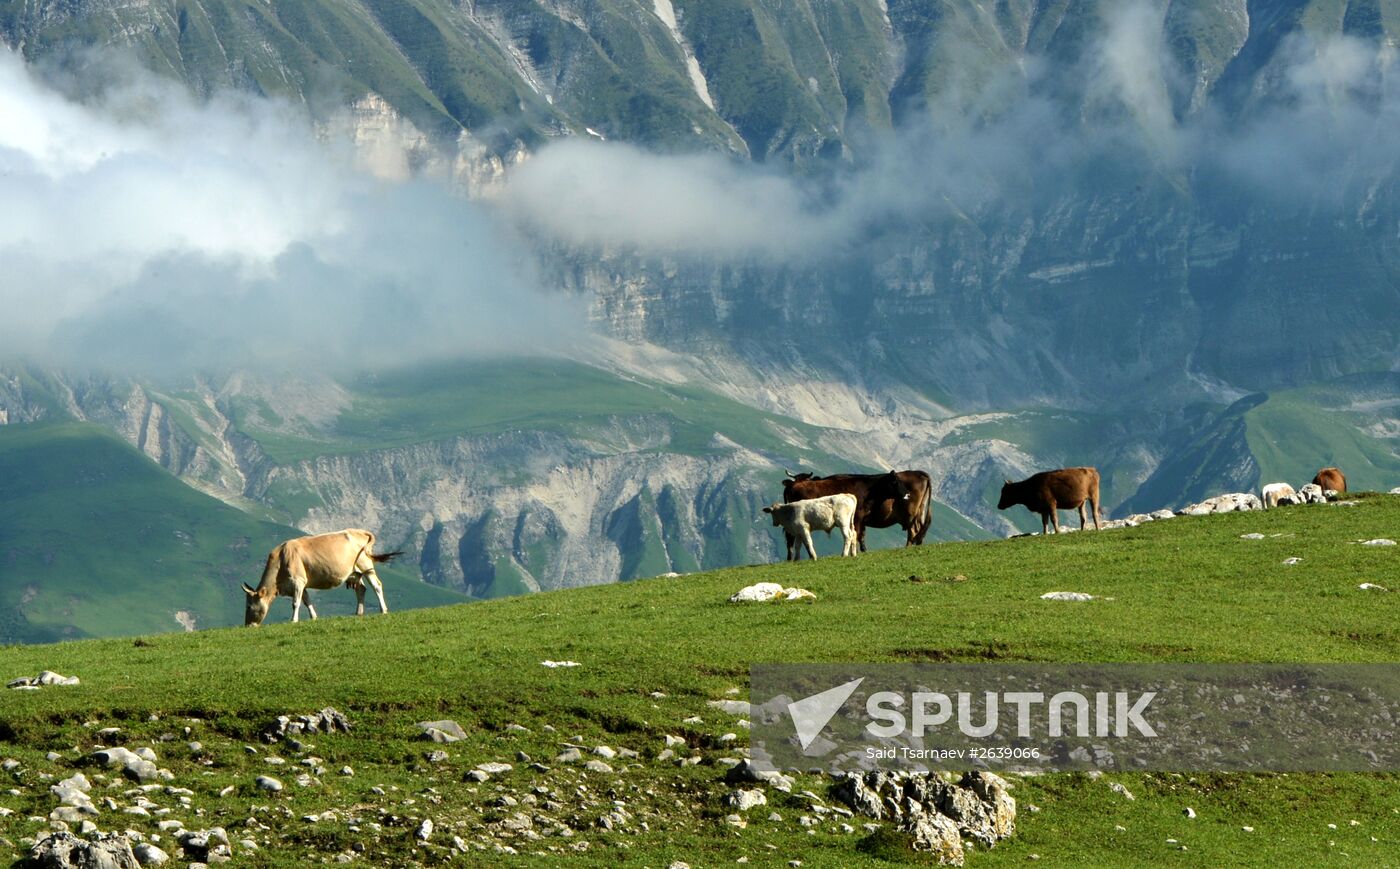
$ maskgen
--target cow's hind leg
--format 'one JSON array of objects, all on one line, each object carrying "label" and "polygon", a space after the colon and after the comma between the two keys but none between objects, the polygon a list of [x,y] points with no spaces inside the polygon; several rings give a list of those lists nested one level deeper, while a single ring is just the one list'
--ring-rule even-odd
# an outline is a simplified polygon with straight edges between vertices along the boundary
[{"label": "cow's hind leg", "polygon": [[1095,496],[1090,502],[1095,527],[1096,531],[1101,529],[1101,519],[1099,505],[1099,499]]},{"label": "cow's hind leg", "polygon": [[318,615],[313,605],[308,591],[303,591],[303,601],[311,619],[316,620]]},{"label": "cow's hind leg", "polygon": [[1086,522],[1086,510],[1085,503],[1081,502],[1078,508],[1078,515],[1080,523],[1080,529],[1082,532],[1085,528]]},{"label": "cow's hind leg", "polygon": [[357,609],[357,614],[363,615],[363,606],[364,584],[367,583],[375,592],[379,605],[381,614],[387,613],[387,606],[383,592],[382,584],[375,571],[375,563],[367,553],[362,553],[356,563],[355,570],[360,579],[358,593],[360,600],[360,605]]}]

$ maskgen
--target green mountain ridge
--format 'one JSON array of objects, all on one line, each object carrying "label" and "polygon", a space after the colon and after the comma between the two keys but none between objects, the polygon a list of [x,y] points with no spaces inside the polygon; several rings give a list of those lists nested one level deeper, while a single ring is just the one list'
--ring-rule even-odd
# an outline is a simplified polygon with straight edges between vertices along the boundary
[{"label": "green mountain ridge", "polygon": [[[0,627],[0,642],[47,642],[78,637],[124,635],[242,624],[241,582],[257,585],[267,553],[280,541],[301,534],[292,528],[258,520],[186,486],[103,427],[79,423],[0,427],[0,607],[6,615]],[[462,595],[423,584],[407,570],[390,568],[383,572],[391,608],[440,605],[464,600]],[[316,594],[317,610],[330,615],[353,612],[353,593],[343,591]],[[274,607],[274,620],[290,620],[290,607]]]}]

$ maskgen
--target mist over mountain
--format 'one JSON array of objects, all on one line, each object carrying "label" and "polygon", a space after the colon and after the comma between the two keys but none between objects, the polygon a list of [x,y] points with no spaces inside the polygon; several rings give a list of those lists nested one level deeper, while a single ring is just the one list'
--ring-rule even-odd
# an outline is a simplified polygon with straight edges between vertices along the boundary
[{"label": "mist over mountain", "polygon": [[947,537],[1024,527],[987,503],[999,480],[1053,465],[1098,464],[1110,507],[1141,511],[1343,463],[1361,486],[1400,485],[1395,393],[1400,344],[1398,10],[1386,2],[1112,2],[1032,0],[795,4],[766,0],[519,0],[123,4],[85,1],[0,6],[0,179],[4,322],[0,418],[13,423],[75,418],[108,426],[183,479],[223,499],[311,530],[363,523],[409,548],[428,580],[479,595],[588,583],[772,556],[772,536],[751,521],[787,462],[818,468],[926,466],[934,475]]}]

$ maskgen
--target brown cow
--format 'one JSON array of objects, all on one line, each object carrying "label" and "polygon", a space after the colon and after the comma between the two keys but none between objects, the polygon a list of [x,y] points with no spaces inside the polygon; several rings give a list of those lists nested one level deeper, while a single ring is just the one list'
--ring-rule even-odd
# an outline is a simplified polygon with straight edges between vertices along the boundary
[{"label": "brown cow", "polygon": [[1085,501],[1092,509],[1095,529],[1100,530],[1100,479],[1098,471],[1091,467],[1077,467],[1037,473],[1026,480],[1014,483],[1006,479],[997,508],[1003,510],[1018,504],[1026,506],[1031,512],[1039,514],[1042,519],[1042,533],[1046,533],[1052,524],[1056,534],[1060,532],[1058,509],[1078,509],[1081,531],[1086,525]]},{"label": "brown cow", "polygon": [[374,569],[375,564],[387,562],[402,552],[373,553],[374,533],[361,529],[347,529],[342,531],[297,538],[281,543],[269,554],[259,587],[255,589],[243,583],[246,596],[245,626],[259,626],[265,618],[272,602],[279,595],[292,597],[294,606],[293,621],[297,622],[304,601],[313,621],[317,615],[306,594],[309,589],[326,589],[348,584],[357,595],[357,615],[364,615],[365,584],[375,591],[382,614],[387,611],[382,585]]},{"label": "brown cow", "polygon": [[1345,475],[1338,468],[1334,467],[1320,469],[1311,482],[1321,487],[1324,493],[1331,490],[1341,493],[1347,492]]},{"label": "brown cow", "polygon": [[[810,473],[791,475],[784,482],[783,502],[811,499],[833,494],[848,493],[856,496],[858,503],[854,521],[861,551],[865,551],[865,527],[887,527],[897,523],[906,530],[906,545],[921,543],[928,526],[931,512],[928,475],[921,471],[890,472],[883,474],[864,475],[846,474],[817,477]],[[797,539],[787,534],[788,560],[795,560]],[[922,496],[916,489],[923,482]]]}]

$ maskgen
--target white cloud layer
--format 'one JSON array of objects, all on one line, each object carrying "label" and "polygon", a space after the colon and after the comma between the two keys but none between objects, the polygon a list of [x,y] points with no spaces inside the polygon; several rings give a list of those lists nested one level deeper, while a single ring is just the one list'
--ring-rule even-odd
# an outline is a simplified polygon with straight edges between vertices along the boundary
[{"label": "white cloud layer", "polygon": [[357,171],[347,144],[319,140],[303,111],[274,101],[225,95],[198,102],[172,84],[124,67],[99,98],[81,103],[64,96],[9,51],[0,51],[0,306],[0,352],[58,363],[152,374],[228,366],[328,370],[381,366],[440,357],[527,352],[543,343],[558,347],[583,332],[579,306],[535,287],[526,254],[484,209],[429,181],[384,182]]}]

